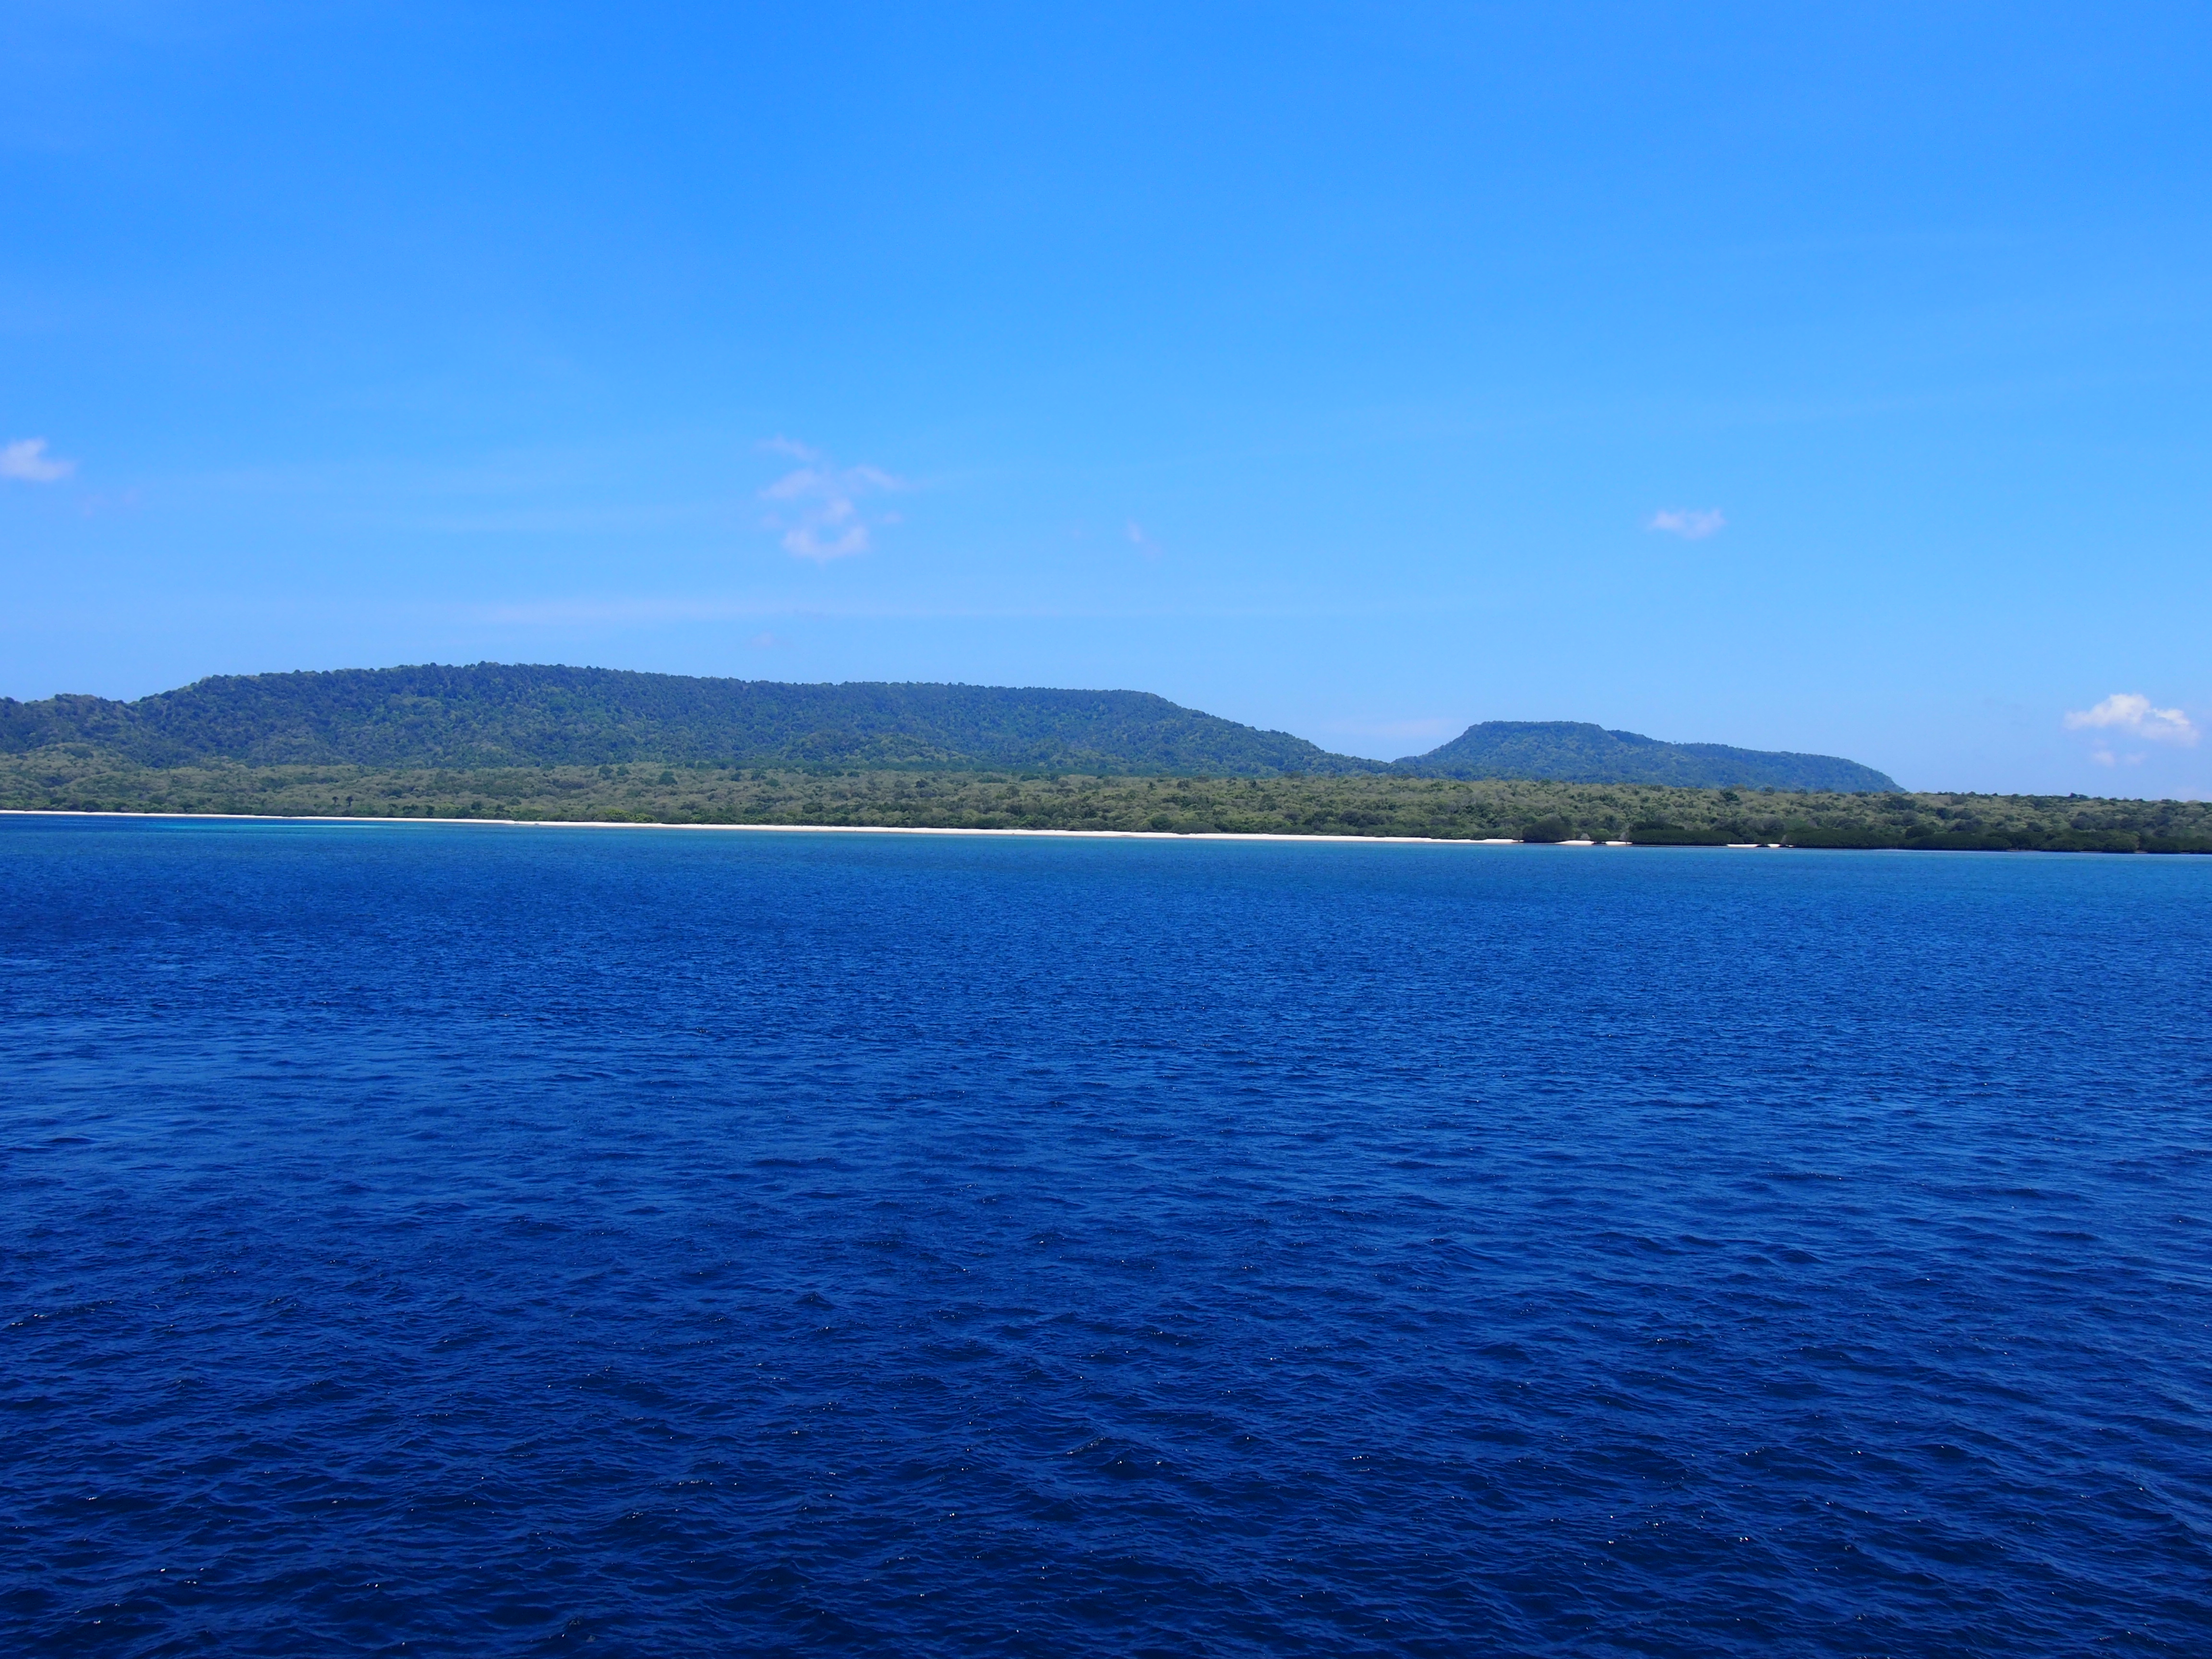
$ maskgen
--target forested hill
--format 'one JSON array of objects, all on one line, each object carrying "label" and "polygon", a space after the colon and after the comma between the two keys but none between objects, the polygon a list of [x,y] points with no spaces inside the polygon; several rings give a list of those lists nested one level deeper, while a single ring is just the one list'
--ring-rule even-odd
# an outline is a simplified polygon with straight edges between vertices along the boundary
[{"label": "forested hill", "polygon": [[1199,713],[1148,693],[881,683],[803,684],[580,668],[487,664],[212,678],[129,703],[76,695],[25,703],[0,698],[0,752],[21,752],[59,743],[86,743],[147,766],[175,766],[221,758],[257,764],[338,763],[391,767],[608,764],[641,761],[811,768],[1021,769],[1109,775],[1138,774],[1244,776],[1387,771],[1383,764],[1331,754],[1299,738]]},{"label": "forested hill", "polygon": [[1712,788],[1771,788],[1847,793],[1894,792],[1899,787],[1887,775],[1849,760],[1820,755],[1751,750],[1711,744],[1674,744],[1587,723],[1486,721],[1472,726],[1460,737],[1432,751],[1396,762],[1395,769],[1425,775],[1470,779],[1508,778]]},{"label": "forested hill", "polygon": [[485,664],[210,678],[131,703],[73,695],[27,702],[0,698],[0,752],[21,753],[57,744],[85,744],[143,766],[171,767],[225,760],[258,765],[346,764],[392,768],[692,763],[820,769],[1014,769],[1110,775],[1261,776],[1394,772],[1437,777],[1858,792],[1895,790],[1887,775],[1845,759],[1657,740],[1578,722],[1482,722],[1437,750],[1390,764],[1329,753],[1303,739],[1202,714],[1147,693],[902,683],[790,684],[573,667]]}]

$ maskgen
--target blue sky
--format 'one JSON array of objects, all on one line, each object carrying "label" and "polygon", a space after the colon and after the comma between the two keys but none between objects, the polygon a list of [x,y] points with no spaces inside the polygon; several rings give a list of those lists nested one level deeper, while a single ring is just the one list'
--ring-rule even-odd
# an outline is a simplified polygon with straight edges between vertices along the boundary
[{"label": "blue sky", "polygon": [[1478,719],[1577,718],[1664,737],[1848,754],[1916,787],[2212,794],[2212,12],[2201,6],[1342,5],[814,7],[20,4],[0,28],[0,695],[143,695],[210,673],[492,658],[792,679],[895,678],[1137,688],[1369,756],[1420,751]]}]

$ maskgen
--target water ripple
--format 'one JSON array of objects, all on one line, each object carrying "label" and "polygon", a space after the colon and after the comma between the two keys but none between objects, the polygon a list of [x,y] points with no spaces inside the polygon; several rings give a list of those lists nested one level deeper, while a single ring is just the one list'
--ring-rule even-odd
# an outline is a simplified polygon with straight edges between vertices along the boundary
[{"label": "water ripple", "polygon": [[7,1447],[0,1624],[19,1652],[629,1652],[1971,1655],[2212,1650],[2211,860],[1020,841],[14,819],[0,824],[0,1415]]}]

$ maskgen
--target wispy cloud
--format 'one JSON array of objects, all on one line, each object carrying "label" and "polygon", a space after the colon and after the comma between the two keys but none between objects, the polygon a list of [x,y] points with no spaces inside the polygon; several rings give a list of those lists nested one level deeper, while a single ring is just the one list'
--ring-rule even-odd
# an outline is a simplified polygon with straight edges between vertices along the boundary
[{"label": "wispy cloud", "polygon": [[1700,540],[1717,533],[1726,526],[1726,518],[1719,509],[1665,508],[1655,512],[1644,526],[1647,530],[1676,535],[1686,540]]},{"label": "wispy cloud", "polygon": [[48,441],[43,438],[29,438],[10,441],[0,447],[0,478],[30,483],[46,483],[58,482],[70,476],[76,470],[76,461],[47,455]]},{"label": "wispy cloud", "polygon": [[1149,560],[1157,560],[1162,556],[1164,549],[1135,520],[1129,520],[1125,526],[1125,537],[1140,556]]},{"label": "wispy cloud", "polygon": [[[802,463],[761,491],[761,498],[774,505],[763,521],[766,527],[781,531],[781,543],[792,556],[823,562],[868,551],[872,545],[872,523],[860,511],[860,501],[869,495],[902,489],[902,481],[869,465],[842,468],[819,450],[779,435],[763,447]],[[896,522],[896,515],[884,514],[873,520],[874,526]]]},{"label": "wispy cloud", "polygon": [[2087,710],[2067,712],[2063,720],[2067,730],[2093,729],[2119,732],[2146,741],[2192,747],[2198,742],[2200,732],[2180,708],[2161,708],[2154,707],[2148,696],[2139,694],[2112,694]]}]

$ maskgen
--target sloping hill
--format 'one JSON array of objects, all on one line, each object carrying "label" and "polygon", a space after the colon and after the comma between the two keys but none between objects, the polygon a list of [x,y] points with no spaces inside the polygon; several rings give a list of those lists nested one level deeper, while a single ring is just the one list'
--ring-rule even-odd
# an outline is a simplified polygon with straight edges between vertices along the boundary
[{"label": "sloping hill", "polygon": [[1026,769],[1111,775],[1161,773],[1237,776],[1385,771],[1380,763],[1330,754],[1302,739],[1207,715],[1147,693],[881,683],[799,684],[581,668],[487,664],[212,678],[130,703],[73,695],[25,703],[0,698],[0,752],[78,741],[155,767],[223,758],[264,765],[304,763],[420,767],[711,762],[751,766]]},{"label": "sloping hill", "polygon": [[1899,787],[1887,775],[1856,763],[1832,757],[1775,751],[1757,751],[1711,744],[1672,744],[1585,722],[1480,722],[1438,749],[1395,763],[1395,769],[1423,775],[1462,778],[1522,778],[1583,783],[1625,783],[1709,788],[1772,788],[1850,793],[1894,792]]},{"label": "sloping hill", "polygon": [[1395,772],[1429,776],[1856,792],[1894,791],[1887,775],[1845,759],[1661,741],[1581,722],[1481,722],[1437,750],[1389,764],[1330,753],[1297,738],[1211,716],[1147,693],[908,683],[789,684],[572,667],[482,664],[212,678],[129,703],[70,694],[27,703],[0,698],[0,752],[21,752],[58,743],[87,744],[145,766],[168,767],[223,759],[260,765],[337,763],[405,768],[708,762],[755,767],[1021,769],[1093,774],[1250,776]]}]

